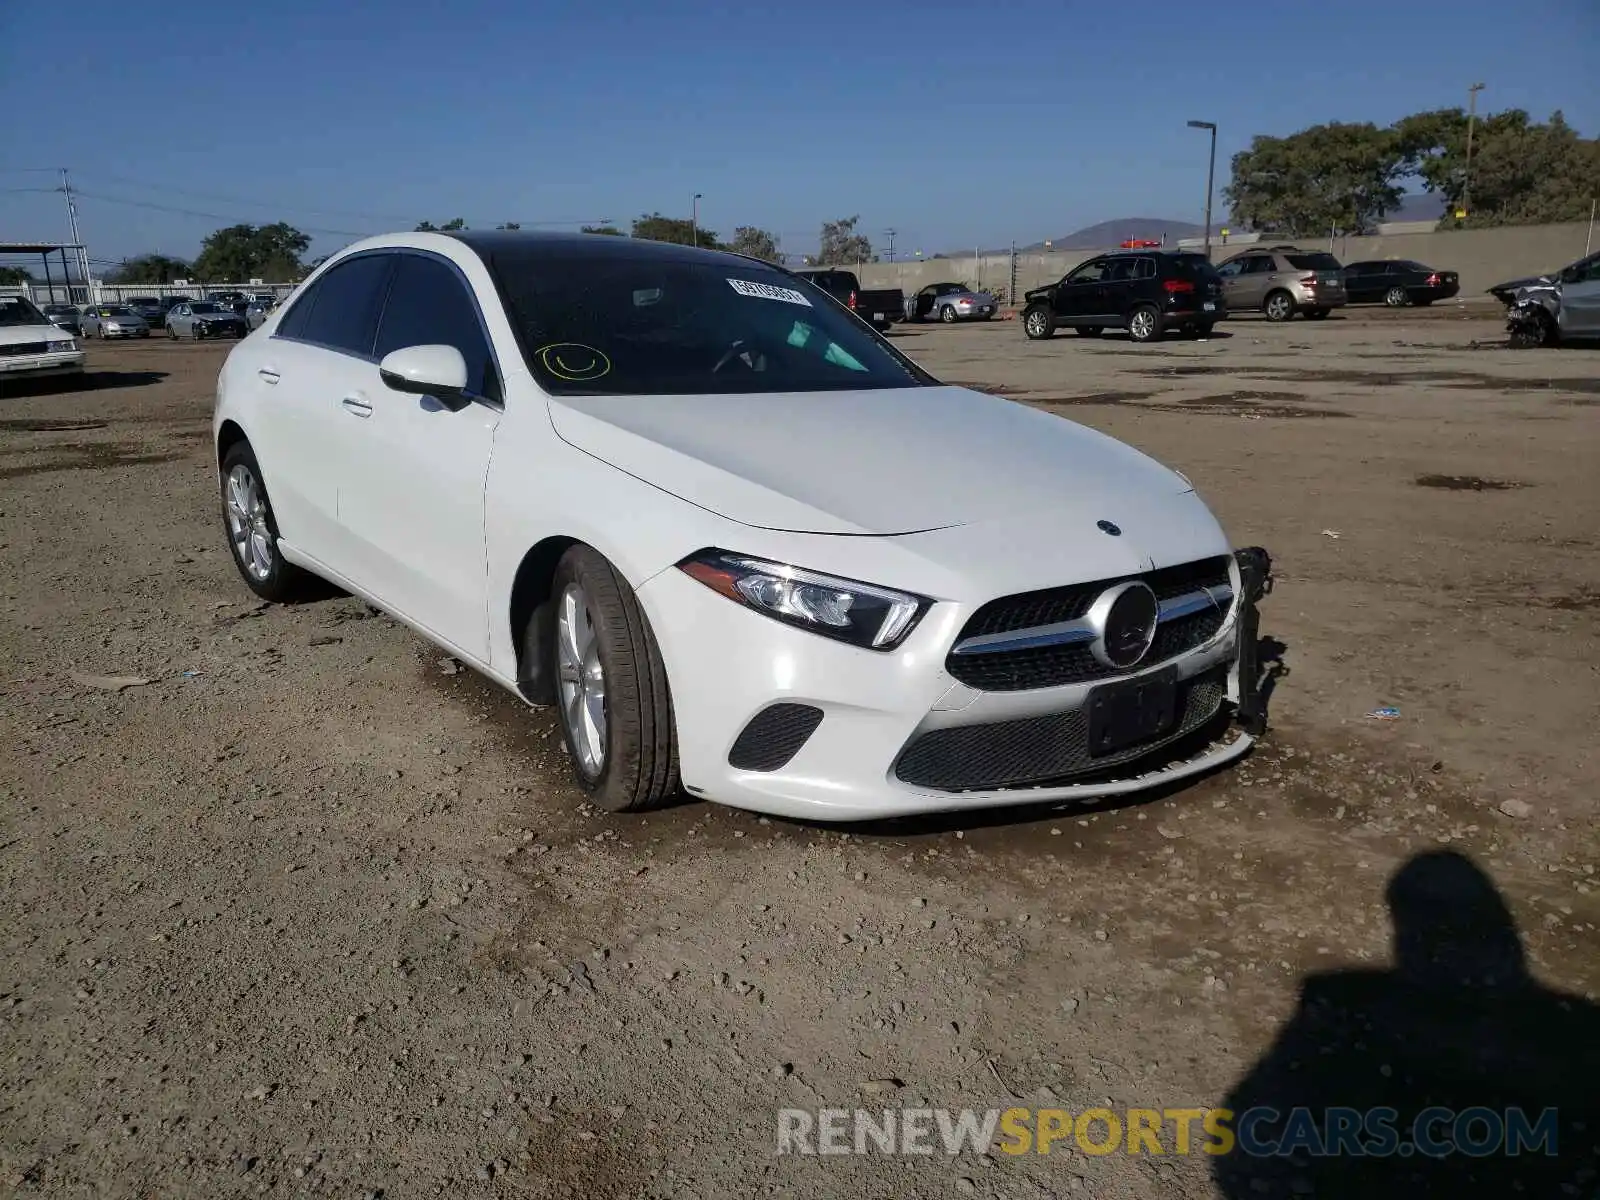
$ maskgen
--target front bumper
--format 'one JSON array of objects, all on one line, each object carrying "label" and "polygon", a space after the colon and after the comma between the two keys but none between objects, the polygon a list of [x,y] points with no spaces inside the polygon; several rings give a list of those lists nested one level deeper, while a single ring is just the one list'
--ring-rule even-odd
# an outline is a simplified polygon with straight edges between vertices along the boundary
[{"label": "front bumper", "polygon": [[148,337],[150,332],[148,327],[108,329],[102,326],[101,337],[107,340],[139,338]]},{"label": "front bumper", "polygon": [[11,380],[72,374],[82,372],[86,355],[81,351],[14,356],[0,356],[0,380]]},{"label": "front bumper", "polygon": [[[649,580],[638,592],[654,628],[672,685],[682,779],[690,793],[730,805],[794,818],[849,821],[1049,802],[1076,802],[1143,790],[1206,772],[1247,752],[1255,734],[1228,727],[1233,710],[1254,705],[1253,659],[1240,653],[1242,629],[1254,650],[1253,601],[1235,576],[1236,601],[1215,636],[1189,652],[1116,678],[1118,683],[1173,670],[1179,682],[1177,723],[1146,743],[1094,759],[1080,745],[1090,692],[1105,679],[1018,691],[980,691],[957,681],[946,671],[946,655],[972,610],[949,604],[936,605],[899,649],[887,654],[850,647],[791,627],[731,603],[676,569]],[[1003,768],[1007,757],[1020,755],[1047,767],[1044,781],[992,787],[964,786],[961,767],[969,755],[981,755]],[[798,749],[751,744],[754,721],[775,705],[785,706],[769,727],[774,743],[798,732]],[[941,764],[911,757],[951,735]]]},{"label": "front bumper", "polygon": [[244,322],[240,321],[221,321],[199,322],[195,324],[194,329],[196,337],[217,337],[232,336],[240,339],[247,334],[248,330]]}]

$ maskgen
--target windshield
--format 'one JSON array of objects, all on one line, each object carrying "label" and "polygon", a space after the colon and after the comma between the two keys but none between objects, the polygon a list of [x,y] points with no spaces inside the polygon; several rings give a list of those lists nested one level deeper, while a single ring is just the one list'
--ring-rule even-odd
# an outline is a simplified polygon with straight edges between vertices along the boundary
[{"label": "windshield", "polygon": [[557,257],[513,249],[495,252],[489,263],[531,369],[545,390],[556,395],[742,393],[770,393],[927,386],[934,382],[818,289],[793,276],[746,260],[570,253]]},{"label": "windshield", "polygon": [[34,325],[49,325],[48,320],[30,300],[19,296],[0,296],[0,326],[12,327]]},{"label": "windshield", "polygon": [[210,313],[216,313],[221,311],[220,307],[215,303],[211,302],[193,302],[190,307],[192,312],[201,314]]},{"label": "windshield", "polygon": [[1293,268],[1301,270],[1315,270],[1338,271],[1342,270],[1341,265],[1334,255],[1327,253],[1300,253],[1284,255]]}]

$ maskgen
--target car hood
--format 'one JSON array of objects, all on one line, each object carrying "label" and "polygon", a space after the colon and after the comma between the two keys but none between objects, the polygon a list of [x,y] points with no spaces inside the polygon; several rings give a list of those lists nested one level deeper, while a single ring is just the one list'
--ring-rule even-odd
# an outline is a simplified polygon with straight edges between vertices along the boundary
[{"label": "car hood", "polygon": [[755,528],[849,535],[904,534],[1046,512],[1120,523],[1191,489],[1184,478],[1132,448],[1086,427],[1015,402],[955,386],[794,394],[552,397],[550,415],[558,436],[588,454],[697,506]]},{"label": "car hood", "polygon": [[1491,293],[1512,293],[1522,288],[1532,287],[1549,286],[1553,284],[1556,277],[1552,274],[1515,279],[1494,285],[1486,290]]},{"label": "car hood", "polygon": [[0,345],[12,345],[48,341],[60,341],[64,343],[69,339],[61,337],[62,331],[53,324],[33,324],[14,326],[0,326]]}]

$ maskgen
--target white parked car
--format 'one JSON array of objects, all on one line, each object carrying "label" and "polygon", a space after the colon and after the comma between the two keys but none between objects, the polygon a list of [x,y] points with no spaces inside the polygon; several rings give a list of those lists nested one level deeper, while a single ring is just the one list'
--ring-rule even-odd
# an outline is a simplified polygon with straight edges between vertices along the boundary
[{"label": "white parked car", "polygon": [[59,327],[25,296],[0,296],[0,383],[14,383],[26,380],[82,373],[85,358],[77,339]]},{"label": "white parked car", "polygon": [[841,820],[1108,795],[1190,776],[1245,752],[1251,733],[1228,728],[1234,702],[1254,710],[1254,670],[1239,670],[1239,644],[1254,651],[1252,588],[1216,521],[1185,478],[1106,436],[1050,414],[934,380],[820,291],[767,262],[673,245],[581,235],[461,232],[388,235],[360,242],[328,261],[230,355],[221,374],[214,426],[226,530],[245,583],[267,600],[287,600],[310,572],[365,598],[531,703],[556,703],[579,786],[610,810],[645,809],[678,791],[773,814]]}]

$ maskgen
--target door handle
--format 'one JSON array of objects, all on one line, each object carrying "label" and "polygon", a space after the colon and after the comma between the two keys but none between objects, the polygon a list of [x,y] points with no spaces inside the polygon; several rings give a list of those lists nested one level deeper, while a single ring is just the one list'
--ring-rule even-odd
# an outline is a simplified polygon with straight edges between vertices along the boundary
[{"label": "door handle", "polygon": [[353,394],[342,398],[341,403],[346,410],[359,417],[367,418],[372,415],[373,408],[371,402],[359,394]]},{"label": "door handle", "polygon": [[269,368],[262,368],[258,370],[258,376],[268,384],[275,385],[280,381],[280,373],[273,369]]}]

